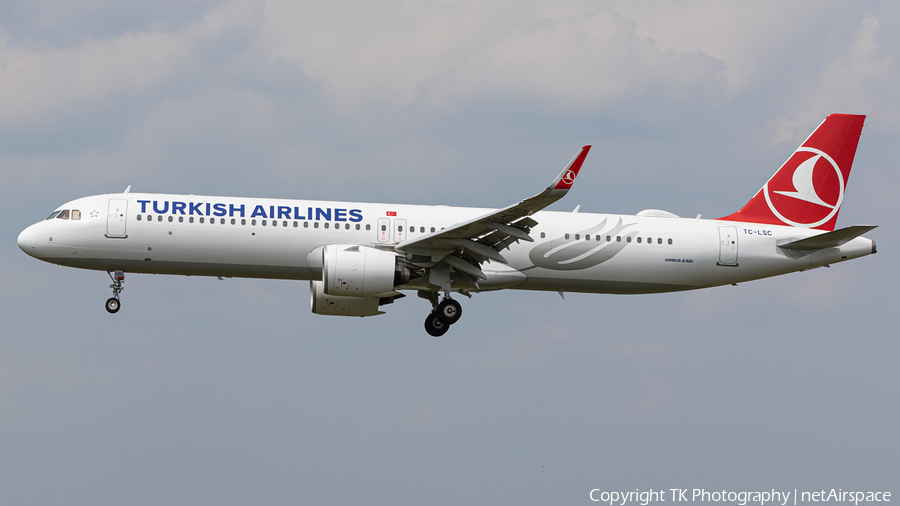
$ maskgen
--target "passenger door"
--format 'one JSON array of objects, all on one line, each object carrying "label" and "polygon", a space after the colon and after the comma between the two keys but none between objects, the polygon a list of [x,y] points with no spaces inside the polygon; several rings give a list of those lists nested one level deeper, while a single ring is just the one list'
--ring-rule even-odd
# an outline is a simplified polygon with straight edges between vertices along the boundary
[{"label": "passenger door", "polygon": [[113,238],[122,238],[127,237],[126,233],[127,199],[110,199],[108,206],[107,231],[106,236]]},{"label": "passenger door", "polygon": [[738,252],[737,231],[736,227],[719,227],[720,249],[718,265],[729,266],[736,266],[738,263]]}]

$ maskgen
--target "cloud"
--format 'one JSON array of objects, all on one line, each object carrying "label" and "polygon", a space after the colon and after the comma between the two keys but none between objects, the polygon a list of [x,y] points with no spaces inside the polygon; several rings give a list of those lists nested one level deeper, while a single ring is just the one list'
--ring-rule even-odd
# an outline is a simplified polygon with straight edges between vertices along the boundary
[{"label": "cloud", "polygon": [[0,34],[0,87],[4,91],[0,96],[0,133],[11,132],[57,124],[61,118],[87,114],[117,99],[135,100],[168,84],[182,84],[193,77],[196,71],[215,63],[218,52],[230,47],[229,41],[246,41],[254,29],[257,16],[251,3],[234,2],[209,12],[199,20],[179,32],[167,33],[153,30],[125,33],[104,39],[86,41],[73,47],[35,49],[19,47],[12,43],[10,34]]},{"label": "cloud", "polygon": [[[541,3],[495,2],[488,5],[478,2],[459,2],[426,6],[403,3],[358,6],[347,15],[343,4],[326,4],[313,9],[290,2],[273,1],[266,5],[265,28],[258,45],[272,57],[283,57],[297,62],[307,74],[323,83],[326,94],[339,112],[354,113],[372,102],[385,103],[398,108],[421,102],[435,108],[451,108],[487,97],[503,97],[533,101],[549,109],[571,111],[586,107],[593,108],[654,91],[715,88],[722,68],[715,60],[698,52],[662,51],[653,41],[637,38],[635,23],[606,8],[551,8]],[[344,26],[336,31],[334,20],[339,18]]]},{"label": "cloud", "polygon": [[862,19],[849,46],[836,54],[823,66],[819,78],[809,84],[803,100],[789,112],[773,121],[772,127],[776,141],[790,141],[804,138],[801,132],[810,130],[807,125],[816,124],[817,119],[830,112],[843,112],[879,114],[878,122],[896,131],[900,123],[896,101],[884,99],[893,94],[900,84],[900,76],[893,55],[883,46],[880,21],[876,16],[870,15]]}]

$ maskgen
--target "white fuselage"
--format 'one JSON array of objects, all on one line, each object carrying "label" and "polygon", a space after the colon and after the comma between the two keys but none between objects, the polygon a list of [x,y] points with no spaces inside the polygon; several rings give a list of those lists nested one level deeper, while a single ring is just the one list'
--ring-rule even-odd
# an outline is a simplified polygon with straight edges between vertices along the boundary
[{"label": "white fuselage", "polygon": [[[19,246],[30,255],[50,263],[94,270],[163,274],[315,280],[323,278],[316,251],[328,244],[359,244],[391,250],[395,244],[486,214],[490,209],[457,207],[127,193],[85,197],[60,206],[60,210],[80,210],[80,220],[50,219],[31,225],[19,237]],[[685,218],[540,211],[532,217],[539,224],[532,229],[533,243],[522,241],[501,252],[510,264],[491,262],[482,266],[487,278],[468,292],[506,288],[603,293],[653,293],[693,289],[735,283],[818,267],[874,253],[874,242],[860,236],[838,247],[802,252],[780,249],[776,243],[819,235],[821,231],[792,227]],[[416,289],[415,282],[399,289]]]}]

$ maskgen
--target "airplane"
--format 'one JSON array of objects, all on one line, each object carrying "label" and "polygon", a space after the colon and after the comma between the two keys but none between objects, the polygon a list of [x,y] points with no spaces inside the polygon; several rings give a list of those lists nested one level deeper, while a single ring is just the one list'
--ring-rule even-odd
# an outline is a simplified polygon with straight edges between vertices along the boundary
[{"label": "airplane", "polygon": [[876,226],[835,227],[864,122],[865,115],[830,114],[749,201],[733,214],[715,219],[685,218],[654,208],[628,215],[545,211],[570,191],[591,147],[585,145],[544,191],[502,209],[141,193],[124,192],[80,198],[61,205],[44,220],[27,227],[18,237],[18,246],[30,256],[58,265],[108,272],[114,295],[105,302],[108,313],[119,312],[126,272],[197,276],[265,278],[309,281],[311,312],[322,315],[366,317],[385,313],[381,308],[414,291],[432,305],[424,325],[429,336],[440,337],[461,318],[462,306],[452,296],[507,289],[567,292],[638,294],[682,291],[732,284],[821,267],[876,253],[875,242],[861,236]]}]

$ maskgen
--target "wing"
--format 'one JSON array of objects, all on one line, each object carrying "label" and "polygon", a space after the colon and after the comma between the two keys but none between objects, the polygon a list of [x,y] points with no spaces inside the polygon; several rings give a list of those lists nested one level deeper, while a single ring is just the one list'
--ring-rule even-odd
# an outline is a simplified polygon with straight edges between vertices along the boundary
[{"label": "wing", "polygon": [[[565,196],[573,184],[591,147],[585,145],[543,192],[504,208],[465,222],[453,225],[442,230],[399,243],[395,247],[396,251],[421,257],[419,264],[439,271],[445,266],[476,279],[486,279],[480,265],[487,260],[508,263],[500,252],[519,240],[533,241],[529,234],[531,229],[538,223],[530,216]],[[433,283],[440,286],[444,283]]]}]

